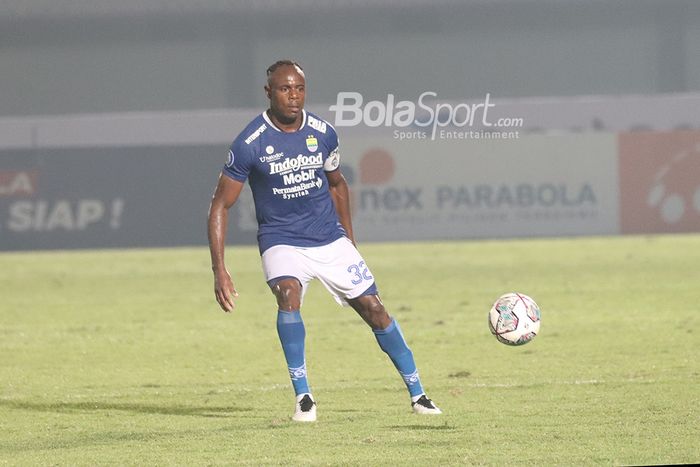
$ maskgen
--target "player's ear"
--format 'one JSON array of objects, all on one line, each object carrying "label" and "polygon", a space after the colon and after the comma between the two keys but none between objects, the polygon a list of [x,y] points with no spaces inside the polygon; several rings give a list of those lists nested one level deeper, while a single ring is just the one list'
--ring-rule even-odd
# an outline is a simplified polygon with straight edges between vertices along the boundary
[{"label": "player's ear", "polygon": [[271,97],[271,89],[269,85],[265,85],[264,88],[268,99],[272,98]]}]

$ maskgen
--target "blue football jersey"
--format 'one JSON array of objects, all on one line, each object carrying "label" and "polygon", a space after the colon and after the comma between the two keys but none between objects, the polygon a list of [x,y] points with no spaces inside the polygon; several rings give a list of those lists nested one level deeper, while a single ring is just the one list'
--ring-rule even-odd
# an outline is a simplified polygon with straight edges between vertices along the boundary
[{"label": "blue football jersey", "polygon": [[261,253],[272,246],[281,244],[303,247],[321,246],[332,242],[345,235],[334,207],[325,173],[339,169],[338,138],[334,128],[326,121],[304,110],[302,125],[296,132],[287,133],[277,128],[265,112],[256,117],[238,136],[231,145],[228,160],[223,170],[224,174],[240,182],[248,181],[253,195],[258,225],[258,242]]}]

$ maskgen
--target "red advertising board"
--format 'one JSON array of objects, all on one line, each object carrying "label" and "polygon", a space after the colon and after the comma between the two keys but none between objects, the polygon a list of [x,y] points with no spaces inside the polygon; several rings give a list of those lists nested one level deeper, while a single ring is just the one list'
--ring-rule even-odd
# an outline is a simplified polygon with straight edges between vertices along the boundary
[{"label": "red advertising board", "polygon": [[620,227],[622,233],[664,233],[700,231],[700,131],[640,132],[620,133],[619,140],[620,208]]}]

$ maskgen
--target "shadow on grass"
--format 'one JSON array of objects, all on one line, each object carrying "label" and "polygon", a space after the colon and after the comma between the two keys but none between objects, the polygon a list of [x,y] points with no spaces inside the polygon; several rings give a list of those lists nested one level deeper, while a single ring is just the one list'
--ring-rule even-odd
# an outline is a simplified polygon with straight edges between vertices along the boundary
[{"label": "shadow on grass", "polygon": [[10,400],[0,400],[0,407],[23,410],[46,412],[68,413],[73,412],[90,412],[107,410],[125,411],[146,414],[174,415],[179,416],[192,416],[222,418],[231,417],[233,413],[251,411],[250,407],[222,406],[202,406],[198,407],[184,406],[168,406],[133,403],[95,402],[48,402],[44,403]]},{"label": "shadow on grass", "polygon": [[[203,429],[171,430],[158,430],[146,428],[140,431],[107,431],[93,430],[86,432],[69,432],[58,430],[39,436],[31,436],[16,440],[6,441],[0,441],[0,454],[4,451],[11,452],[47,451],[69,449],[82,449],[87,447],[93,449],[103,446],[108,446],[137,443],[157,446],[164,442],[169,445],[175,440],[185,443],[203,439],[215,433],[225,433],[246,431],[243,427],[239,428],[229,427],[213,429],[208,428]],[[61,465],[57,462],[50,465]],[[3,459],[0,455],[0,465]],[[130,462],[125,462],[125,465],[130,465]]]},{"label": "shadow on grass", "polygon": [[422,430],[426,430],[449,431],[456,430],[456,426],[445,423],[441,425],[423,425],[419,424],[401,425],[393,425],[387,427],[393,430],[415,430],[419,431]]},{"label": "shadow on grass", "polygon": [[[171,443],[175,440],[190,442],[194,439],[204,439],[214,433],[235,434],[249,429],[249,424],[241,425],[234,418],[236,413],[248,412],[253,409],[230,406],[195,407],[179,406],[166,406],[132,403],[76,402],[54,402],[38,403],[15,400],[0,400],[0,408],[64,414],[91,415],[101,411],[120,411],[143,414],[228,418],[226,426],[212,425],[208,422],[185,422],[192,426],[198,427],[184,430],[167,430],[155,429],[145,422],[142,430],[135,431],[131,430],[119,431],[109,430],[105,431],[96,425],[94,429],[86,430],[81,428],[64,431],[64,427],[52,429],[38,436],[21,437],[13,440],[0,440],[0,451],[17,452],[70,449],[80,449],[86,447],[108,446],[134,442],[158,444],[164,441]],[[0,466],[4,463],[0,454]]]}]

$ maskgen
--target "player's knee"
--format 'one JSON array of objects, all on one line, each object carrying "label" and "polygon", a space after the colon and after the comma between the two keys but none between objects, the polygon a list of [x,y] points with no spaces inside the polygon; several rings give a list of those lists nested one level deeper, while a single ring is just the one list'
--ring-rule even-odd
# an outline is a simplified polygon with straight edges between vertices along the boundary
[{"label": "player's knee", "polygon": [[272,292],[276,297],[279,309],[285,311],[300,310],[301,292],[301,286],[296,279],[285,279],[280,281],[272,287]]},{"label": "player's knee", "polygon": [[377,301],[370,304],[368,311],[370,317],[371,325],[374,329],[382,329],[388,326],[390,322],[390,319],[384,307],[381,303]]},{"label": "player's knee", "polygon": [[373,329],[378,330],[387,328],[391,323],[391,318],[386,311],[383,305],[377,296],[366,296],[357,302],[357,306],[355,308],[369,326]]}]

